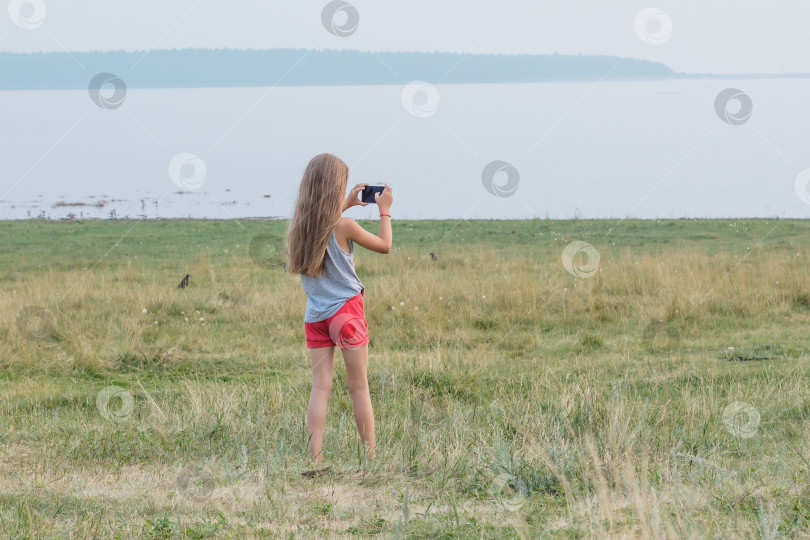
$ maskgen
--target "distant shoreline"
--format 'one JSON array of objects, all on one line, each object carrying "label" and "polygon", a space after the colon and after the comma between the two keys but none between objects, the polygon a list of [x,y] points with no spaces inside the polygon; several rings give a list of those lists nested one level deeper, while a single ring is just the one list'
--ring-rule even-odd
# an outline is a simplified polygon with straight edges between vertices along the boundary
[{"label": "distant shoreline", "polygon": [[174,49],[170,50],[22,53],[0,52],[0,90],[86,90],[91,86],[102,88],[150,88],[154,89],[197,88],[289,87],[406,85],[419,80],[435,85],[460,84],[491,84],[671,81],[701,79],[705,80],[810,78],[810,74],[701,74],[677,73],[661,62],[607,55],[517,54],[469,54],[438,52],[374,52],[326,49]]},{"label": "distant shoreline", "polygon": [[647,60],[604,55],[510,55],[413,52],[367,52],[352,50],[271,49],[267,50],[204,49],[175,49],[175,50],[88,52],[0,53],[0,72],[4,73],[0,88],[8,90],[43,89],[87,89],[89,84],[131,88],[187,88],[291,86],[403,85],[415,81],[426,81],[432,84],[466,84],[616,80],[660,80],[672,77],[675,73],[665,64]]},{"label": "distant shoreline", "polygon": [[[735,74],[731,75],[674,73],[668,76],[615,78],[602,80],[591,78],[579,78],[544,80],[527,79],[523,80],[493,81],[439,81],[432,84],[437,86],[458,85],[491,85],[514,84],[569,84],[595,82],[602,84],[621,83],[635,83],[706,79],[714,81],[731,80],[759,80],[810,79],[810,74]],[[128,85],[128,89],[153,90],[206,90],[229,89],[264,88],[280,87],[287,88],[317,88],[367,86],[395,86],[400,87],[406,83],[394,82],[337,82],[325,84],[289,83],[269,84],[222,84],[206,86],[196,85],[157,86],[151,85]],[[87,91],[87,87],[70,85],[46,87],[5,87],[0,84],[0,92],[51,91]]]}]

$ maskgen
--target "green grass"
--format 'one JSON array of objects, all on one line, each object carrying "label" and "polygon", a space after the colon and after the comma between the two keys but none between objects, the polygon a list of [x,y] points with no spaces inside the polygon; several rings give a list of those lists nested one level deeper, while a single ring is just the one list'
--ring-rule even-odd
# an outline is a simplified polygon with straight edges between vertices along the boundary
[{"label": "green grass", "polygon": [[[355,251],[371,334],[369,380],[377,425],[378,458],[370,464],[362,458],[341,362],[338,358],[323,449],[334,472],[315,480],[300,477],[308,457],[304,415],[311,381],[303,333],[304,292],[282,269],[283,221],[94,221],[53,223],[33,220],[0,224],[0,538],[222,538],[399,537],[456,538],[649,536],[792,537],[810,535],[810,365],[806,351],[810,309],[809,222],[770,220],[576,221],[394,221],[394,250],[387,256]],[[585,279],[565,271],[562,249],[575,239],[592,244],[601,255],[597,272]],[[750,405],[735,417],[723,418],[736,401]],[[98,401],[109,386],[118,386],[105,406]],[[175,288],[186,272],[192,275],[188,289]]]}]

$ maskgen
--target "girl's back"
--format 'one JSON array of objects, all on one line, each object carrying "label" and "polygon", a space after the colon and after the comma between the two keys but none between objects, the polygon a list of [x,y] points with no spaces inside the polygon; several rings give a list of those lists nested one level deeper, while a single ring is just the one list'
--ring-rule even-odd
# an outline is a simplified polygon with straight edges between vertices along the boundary
[{"label": "girl's back", "polygon": [[332,231],[326,249],[323,274],[319,277],[301,276],[302,285],[307,295],[307,302],[304,322],[315,322],[329,318],[336,313],[345,302],[363,291],[364,287],[357,276],[353,259],[354,245],[351,239],[347,239],[350,247],[349,253],[345,252],[338,242],[334,231]]}]

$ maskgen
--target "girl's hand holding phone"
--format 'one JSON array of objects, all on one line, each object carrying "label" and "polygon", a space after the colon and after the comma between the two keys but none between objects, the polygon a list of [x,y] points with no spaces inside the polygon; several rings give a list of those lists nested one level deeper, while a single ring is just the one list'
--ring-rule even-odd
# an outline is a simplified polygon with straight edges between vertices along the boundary
[{"label": "girl's hand holding phone", "polygon": [[358,198],[363,189],[369,185],[368,183],[362,183],[354,186],[350,191],[348,195],[344,204],[343,211],[345,211],[354,206],[360,205],[361,206],[365,206],[370,203],[363,202]]},{"label": "girl's hand holding phone", "polygon": [[381,212],[388,212],[393,202],[392,188],[386,184],[384,190],[380,193],[375,193],[375,201],[379,208]]}]

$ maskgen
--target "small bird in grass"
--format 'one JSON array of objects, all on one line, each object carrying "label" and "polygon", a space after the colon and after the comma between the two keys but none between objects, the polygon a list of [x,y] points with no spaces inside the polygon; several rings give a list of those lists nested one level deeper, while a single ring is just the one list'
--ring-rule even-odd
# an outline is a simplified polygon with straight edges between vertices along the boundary
[{"label": "small bird in grass", "polygon": [[190,276],[191,275],[187,274],[185,276],[178,285],[177,288],[184,288],[188,285]]},{"label": "small bird in grass", "polygon": [[431,252],[430,255],[433,262],[434,260],[434,262],[438,260],[438,258],[435,254]]}]

